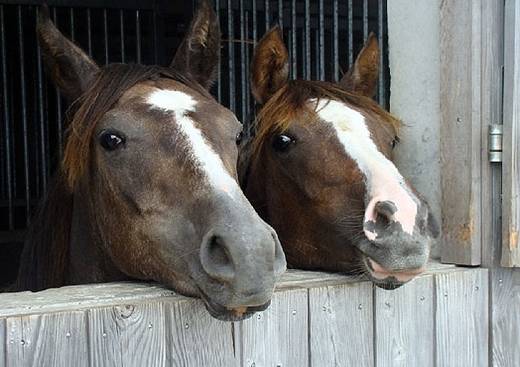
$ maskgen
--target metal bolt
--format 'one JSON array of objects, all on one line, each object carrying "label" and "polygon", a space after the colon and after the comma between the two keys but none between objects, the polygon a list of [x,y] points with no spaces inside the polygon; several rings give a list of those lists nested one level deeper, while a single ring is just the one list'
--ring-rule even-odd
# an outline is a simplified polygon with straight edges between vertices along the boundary
[{"label": "metal bolt", "polygon": [[359,303],[358,308],[360,311],[363,307],[363,305],[361,304],[360,305]]},{"label": "metal bolt", "polygon": [[478,291],[479,290],[479,286],[475,286],[475,291]]},{"label": "metal bolt", "polygon": [[424,301],[425,299],[424,295],[423,297],[422,295],[420,298],[420,301]]},{"label": "metal bolt", "polygon": [[185,325],[185,329],[189,329],[189,325],[187,322]]},{"label": "metal bolt", "polygon": [[21,339],[20,343],[22,344],[20,345],[25,345],[26,344],[25,340]]},{"label": "metal bolt", "polygon": [[149,330],[150,329],[153,327],[152,323],[149,323],[148,326]]},{"label": "metal bolt", "polygon": [[293,310],[292,313],[292,315],[296,315],[297,311],[296,313],[296,310]]},{"label": "metal bolt", "polygon": [[107,335],[104,331],[102,334],[103,339],[104,337],[105,339]]},{"label": "metal bolt", "polygon": [[71,333],[69,332],[68,333],[67,331],[66,336],[68,339],[71,335]]}]

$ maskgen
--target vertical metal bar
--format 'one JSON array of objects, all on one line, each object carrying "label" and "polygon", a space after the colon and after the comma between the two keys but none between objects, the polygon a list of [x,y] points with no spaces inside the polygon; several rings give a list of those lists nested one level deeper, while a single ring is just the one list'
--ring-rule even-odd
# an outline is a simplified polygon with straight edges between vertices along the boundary
[{"label": "vertical metal bar", "polygon": [[140,18],[140,10],[136,10],[136,41],[137,63],[140,64],[141,62],[141,45]]},{"label": "vertical metal bar", "polygon": [[11,155],[11,143],[10,139],[11,135],[10,123],[9,102],[8,95],[7,74],[6,51],[5,46],[6,42],[5,37],[4,10],[4,6],[0,4],[0,44],[2,72],[3,104],[3,127],[4,133],[3,135],[5,147],[5,159],[6,169],[8,217],[9,230],[14,230],[13,203],[13,188],[12,179],[13,179]]},{"label": "vertical metal bar", "polygon": [[292,38],[291,50],[292,50],[291,54],[292,65],[291,70],[292,78],[296,80],[298,75],[297,70],[297,29],[296,6],[296,0],[292,0],[291,9],[291,20],[292,26],[291,33],[292,35],[291,40]]},{"label": "vertical metal bar", "polygon": [[[58,140],[59,156],[61,156],[63,149],[63,132],[62,109],[62,104],[61,95],[59,89],[55,86],[56,104],[57,134]],[[58,27],[58,21],[56,11],[56,7],[53,10],[53,17],[54,17],[53,21],[56,27]],[[90,20],[89,19],[88,27],[90,28],[90,24]],[[90,35],[90,29],[89,30]],[[91,44],[90,47],[91,50]]]},{"label": "vertical metal bar", "polygon": [[75,41],[74,16],[74,9],[72,8],[70,8],[69,18],[70,20],[70,36],[72,41]]},{"label": "vertical metal bar", "polygon": [[384,33],[383,24],[383,0],[378,0],[378,42],[380,51],[379,58],[379,84],[378,86],[379,102],[381,106],[386,107],[385,95],[384,62],[384,58],[383,56],[385,51],[384,47],[383,38]]},{"label": "vertical metal bar", "polygon": [[108,27],[107,10],[103,8],[103,19],[104,39],[104,44],[105,60],[105,64],[109,64],[109,58],[108,31]]},{"label": "vertical metal bar", "polygon": [[353,63],[353,7],[352,0],[348,0],[348,54],[349,68]]},{"label": "vertical metal bar", "polygon": [[152,19],[153,27],[153,34],[154,60],[154,64],[158,64],[159,63],[158,58],[158,52],[157,33],[157,12],[155,8],[153,11]]},{"label": "vertical metal bar", "polygon": [[124,10],[120,8],[119,12],[120,28],[120,40],[121,44],[120,48],[121,54],[121,62],[125,64],[126,59],[125,50],[125,41],[124,22]]},{"label": "vertical metal bar", "polygon": [[257,38],[257,7],[256,0],[252,0],[252,5],[253,31],[253,39],[255,42],[256,44]]},{"label": "vertical metal bar", "polygon": [[[37,62],[37,77],[38,99],[39,124],[40,136],[40,158],[42,163],[41,168],[42,185],[41,187],[44,194],[47,190],[47,166],[48,168],[47,161],[48,156],[47,151],[47,145],[45,133],[46,129],[46,120],[44,114],[44,109],[43,102],[44,104],[43,87],[43,82],[44,84],[41,57],[41,51],[40,46],[36,47],[37,57],[36,64]],[[39,9],[36,9],[37,16]]]},{"label": "vertical metal bar", "polygon": [[24,42],[22,15],[22,6],[18,5],[17,9],[18,11],[18,37],[20,72],[20,86],[21,108],[21,114],[23,138],[24,169],[25,196],[26,216],[26,223],[29,224],[30,210],[30,190],[29,163],[28,140],[27,117],[26,91],[25,78],[25,65]]},{"label": "vertical metal bar", "polygon": [[240,69],[241,73],[241,122],[246,118],[246,71],[247,67],[248,66],[244,65],[245,61],[245,32],[244,28],[245,26],[244,11],[244,7],[243,0],[239,0],[240,22],[240,49],[241,65]]},{"label": "vertical metal bar", "polygon": [[265,28],[266,32],[269,30],[270,26],[270,17],[269,0],[265,0],[264,2],[265,18]]},{"label": "vertical metal bar", "polygon": [[333,0],[333,81],[338,81],[339,75],[339,39],[338,41],[339,31],[338,19],[339,13],[338,0]]},{"label": "vertical metal bar", "polygon": [[319,80],[325,80],[325,34],[324,28],[325,24],[324,19],[324,7],[323,0],[319,0],[319,75]]},{"label": "vertical metal bar", "polygon": [[86,15],[87,19],[87,36],[88,52],[89,56],[92,56],[92,45],[91,26],[91,14],[90,9],[87,9]]},{"label": "vertical metal bar", "polygon": [[368,36],[368,0],[363,0],[363,36],[364,42],[367,38]]},{"label": "vertical metal bar", "polygon": [[308,80],[311,78],[311,45],[310,22],[310,4],[309,0],[305,0],[305,27],[304,48],[305,52],[304,57],[304,78]]},{"label": "vertical metal bar", "polygon": [[237,112],[235,110],[235,71],[234,48],[233,40],[234,36],[234,32],[232,0],[227,0],[228,36],[228,56],[229,78],[229,107],[233,112]]},{"label": "vertical metal bar", "polygon": [[[221,57],[219,57],[218,65],[217,82],[217,99],[220,104],[222,101],[222,71],[221,64],[222,66]],[[220,24],[220,0],[215,0],[216,14],[218,23]]]},{"label": "vertical metal bar", "polygon": [[250,92],[249,94],[250,88],[250,81],[248,76],[245,70],[249,70],[250,62],[250,56],[249,33],[249,24],[250,26],[249,17],[250,13],[246,9],[245,14],[245,39],[248,43],[245,46],[245,59],[242,68],[246,74],[245,83],[246,111],[242,121],[244,125],[245,129],[249,130],[249,125],[251,118],[251,107]]},{"label": "vertical metal bar", "polygon": [[283,0],[278,0],[278,22],[281,28],[283,29]]}]

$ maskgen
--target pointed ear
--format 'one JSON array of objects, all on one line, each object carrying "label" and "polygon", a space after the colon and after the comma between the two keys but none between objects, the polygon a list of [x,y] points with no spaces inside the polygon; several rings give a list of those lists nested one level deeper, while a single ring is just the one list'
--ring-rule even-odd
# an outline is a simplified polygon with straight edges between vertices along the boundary
[{"label": "pointed ear", "polygon": [[282,32],[279,26],[276,26],[266,33],[258,43],[255,48],[251,69],[251,73],[252,93],[257,102],[261,104],[266,102],[274,93],[287,83],[289,70],[288,57],[288,52],[283,40]]},{"label": "pointed ear", "polygon": [[379,49],[377,39],[374,33],[371,32],[363,48],[360,52],[355,62],[349,71],[343,77],[339,83],[344,89],[369,97],[374,97],[377,89],[378,76],[379,72]]},{"label": "pointed ear", "polygon": [[208,0],[202,0],[197,10],[191,23],[187,34],[178,49],[170,66],[181,73],[195,80],[208,90],[215,80],[220,56],[220,40],[221,42],[220,28],[217,17]]},{"label": "pointed ear", "polygon": [[36,29],[45,67],[50,77],[63,94],[69,101],[73,101],[83,94],[94,80],[99,70],[99,68],[89,56],[73,43],[66,38],[54,25],[50,19],[48,9],[45,5],[39,8]]}]

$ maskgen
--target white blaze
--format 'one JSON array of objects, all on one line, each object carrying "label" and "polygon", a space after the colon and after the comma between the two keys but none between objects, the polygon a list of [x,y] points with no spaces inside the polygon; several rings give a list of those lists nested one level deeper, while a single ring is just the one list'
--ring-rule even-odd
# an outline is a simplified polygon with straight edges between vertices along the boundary
[{"label": "white blaze", "polygon": [[[366,178],[367,190],[370,200],[365,211],[365,221],[377,221],[374,209],[375,204],[380,201],[391,201],[398,207],[392,219],[400,223],[405,232],[412,234],[414,229],[417,210],[416,198],[410,193],[403,178],[393,163],[382,154],[373,141],[362,114],[355,110],[350,108],[340,101],[321,99],[317,104],[316,111],[320,118],[331,125],[345,151],[356,163]],[[376,233],[364,231],[370,240],[376,239]],[[316,98],[309,101],[316,107]]]},{"label": "white blaze", "polygon": [[239,192],[238,184],[231,176],[225,168],[221,159],[210,146],[198,128],[194,124],[188,113],[195,112],[196,102],[192,97],[185,93],[179,91],[169,90],[158,90],[151,93],[147,98],[147,102],[151,107],[163,110],[173,114],[180,131],[186,138],[190,145],[190,151],[191,157],[195,163],[204,173],[208,178],[209,184],[218,190],[223,191],[232,196]]}]

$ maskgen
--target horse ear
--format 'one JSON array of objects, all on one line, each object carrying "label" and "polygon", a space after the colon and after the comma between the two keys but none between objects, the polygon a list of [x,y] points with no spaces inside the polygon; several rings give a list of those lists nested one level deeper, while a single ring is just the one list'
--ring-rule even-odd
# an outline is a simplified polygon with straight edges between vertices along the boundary
[{"label": "horse ear", "polygon": [[96,64],[89,56],[73,43],[66,38],[54,25],[49,16],[48,7],[45,5],[39,8],[36,29],[45,67],[50,77],[63,94],[69,101],[73,101],[84,93],[95,78],[100,68]]},{"label": "horse ear", "polygon": [[287,83],[289,71],[288,56],[288,52],[282,37],[282,32],[279,26],[276,26],[264,35],[255,48],[251,69],[252,73],[251,81],[252,85],[252,94],[258,103],[264,103],[278,90]]},{"label": "horse ear", "polygon": [[187,34],[178,49],[174,57],[170,67],[195,80],[208,90],[215,80],[220,56],[220,43],[221,39],[220,28],[217,17],[208,0],[202,0],[191,23]]},{"label": "horse ear", "polygon": [[345,89],[368,97],[372,97],[376,94],[379,70],[379,49],[377,39],[374,33],[371,32],[363,48],[360,52],[354,64],[348,72],[343,77],[339,83]]}]

